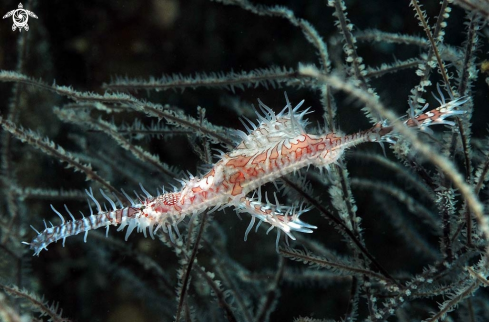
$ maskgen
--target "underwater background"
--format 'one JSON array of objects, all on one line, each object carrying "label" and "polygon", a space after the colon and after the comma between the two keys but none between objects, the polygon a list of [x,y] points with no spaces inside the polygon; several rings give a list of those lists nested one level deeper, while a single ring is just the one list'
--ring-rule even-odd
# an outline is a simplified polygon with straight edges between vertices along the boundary
[{"label": "underwater background", "polygon": [[[282,247],[328,259],[334,266],[308,261],[306,266],[291,255],[284,257],[276,252],[274,231],[267,235],[265,226],[242,241],[250,219],[244,212],[240,221],[231,207],[205,217],[196,261],[221,285],[222,294],[217,294],[207,279],[193,271],[188,285],[181,321],[233,321],[223,310],[223,301],[230,307],[237,321],[375,320],[376,312],[389,321],[427,321],[444,301],[462,293],[457,310],[448,316],[453,321],[480,321],[488,318],[488,295],[481,280],[477,293],[468,283],[473,279],[466,269],[484,260],[486,243],[473,216],[474,243],[465,244],[464,199],[438,168],[405,146],[384,147],[369,142],[346,152],[337,175],[311,168],[292,177],[307,180],[304,189],[325,208],[321,211],[314,207],[300,218],[318,227],[312,235],[295,234],[298,240]],[[229,1],[231,5],[202,0],[102,1],[46,1],[23,2],[24,8],[34,12],[38,18],[29,18],[29,31],[12,31],[12,18],[0,20],[0,70],[15,71],[47,85],[71,86],[75,91],[104,94],[119,77],[144,80],[173,74],[204,79],[212,73],[223,73],[221,86],[190,85],[157,90],[127,89],[137,99],[175,107],[195,119],[204,119],[221,128],[245,130],[239,119],[244,116],[255,122],[257,118],[253,109],[259,99],[278,113],[285,107],[285,90],[294,106],[302,100],[315,111],[307,116],[311,127],[324,132],[324,101],[320,86],[303,80],[297,73],[299,63],[321,66],[317,48],[308,41],[301,29],[283,17],[256,14],[246,9],[247,1]],[[53,244],[36,258],[22,241],[28,242],[37,235],[29,226],[43,230],[43,220],[60,223],[50,204],[60,211],[65,203],[76,217],[90,213],[83,190],[92,187],[99,197],[100,183],[86,180],[86,174],[66,167],[56,156],[50,155],[4,131],[2,139],[2,193],[0,213],[0,282],[7,297],[0,298],[3,320],[9,307],[21,317],[39,316],[32,299],[14,296],[13,285],[62,308],[62,316],[73,321],[174,321],[181,293],[182,274],[189,264],[167,243],[134,232],[125,243],[124,234],[111,227],[108,239],[102,230],[89,233],[85,244],[81,235]],[[178,127],[159,128],[167,122],[134,110],[117,111],[117,103],[109,109],[54,93],[48,89],[9,79],[2,74],[0,85],[0,113],[21,128],[28,129],[68,150],[81,162],[89,165],[115,188],[140,191],[139,182],[152,193],[162,186],[180,185],[176,179],[204,172],[205,160],[209,148],[226,150],[190,129]],[[368,68],[368,84],[388,109],[401,116],[406,114],[411,90],[421,81],[416,71],[431,47],[409,1],[345,1],[345,11],[357,38],[356,53],[369,68],[400,62],[399,67],[377,76]],[[464,135],[470,138],[473,173],[484,166],[487,154],[488,86],[483,66],[488,50],[484,13],[479,18],[457,4],[449,4],[451,11],[440,48],[455,88],[461,83],[460,69],[471,64],[474,72],[464,95],[472,97],[471,124]],[[307,20],[326,44],[333,72],[350,80],[355,78],[343,49],[345,38],[327,1],[276,1],[252,2],[254,6],[285,6],[299,19]],[[343,184],[343,201],[352,204],[360,226],[354,234],[377,263],[404,287],[433,267],[439,272],[434,283],[419,285],[420,292],[401,305],[399,291],[352,267],[378,273],[377,269],[323,211],[340,218],[342,208],[331,199],[332,186]],[[130,142],[155,155],[172,170],[164,174],[123,148],[114,138],[86,124],[61,120],[53,107],[74,111],[88,109],[95,123],[99,117],[120,127],[120,133]],[[337,132],[353,133],[373,126],[362,110],[365,105],[348,93],[333,90],[327,95],[334,98],[337,110],[334,122]],[[466,175],[463,146],[448,127],[433,127],[434,135],[419,135],[455,165],[454,171]],[[464,55],[471,21],[477,20],[479,39],[466,64]],[[434,66],[424,98],[435,108],[438,104],[431,94],[442,79]],[[440,10],[440,1],[422,1],[430,25],[435,23]],[[253,71],[264,76],[265,81],[239,82],[229,72]],[[397,43],[378,31],[396,35],[418,36],[421,41],[407,44]],[[441,186],[450,191],[450,211],[446,217],[438,194]],[[189,238],[187,221],[179,225],[183,243],[195,244],[195,232]],[[2,15],[18,7],[17,1],[1,1],[0,8]],[[280,196],[284,202],[301,198],[292,193]],[[488,272],[483,265],[473,269],[485,278]],[[145,131],[127,130],[135,122]],[[482,188],[479,198],[487,203],[487,192]],[[393,312],[383,308],[393,298]],[[276,189],[272,183],[265,188],[272,194]],[[285,70],[289,76],[271,77]],[[450,61],[451,53],[461,55]]]}]

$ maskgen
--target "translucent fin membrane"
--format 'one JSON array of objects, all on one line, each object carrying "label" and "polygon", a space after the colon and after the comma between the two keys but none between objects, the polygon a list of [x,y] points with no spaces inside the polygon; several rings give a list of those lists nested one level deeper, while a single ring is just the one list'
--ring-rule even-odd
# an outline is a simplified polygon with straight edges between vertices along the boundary
[{"label": "translucent fin membrane", "polygon": [[268,199],[263,203],[260,197],[257,199],[245,198],[239,207],[235,208],[239,212],[247,212],[252,216],[250,224],[245,233],[244,240],[246,241],[249,233],[254,225],[257,218],[261,221],[258,223],[264,222],[270,225],[270,230],[276,228],[282,231],[293,240],[297,239],[293,236],[292,232],[311,233],[318,227],[306,223],[300,220],[301,215],[310,210],[310,208],[304,207],[304,204],[293,206],[283,206],[279,204],[277,200],[275,204],[270,203]]}]

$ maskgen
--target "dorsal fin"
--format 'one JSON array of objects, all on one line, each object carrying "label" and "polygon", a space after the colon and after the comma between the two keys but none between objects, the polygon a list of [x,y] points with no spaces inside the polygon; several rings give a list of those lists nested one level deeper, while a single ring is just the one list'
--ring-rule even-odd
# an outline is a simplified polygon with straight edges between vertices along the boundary
[{"label": "dorsal fin", "polygon": [[[287,105],[279,114],[275,115],[272,109],[259,100],[259,106],[263,115],[258,115],[259,122],[256,129],[250,131],[247,135],[240,130],[237,134],[242,140],[233,153],[241,154],[253,153],[258,149],[266,149],[274,146],[279,142],[285,139],[289,139],[297,136],[303,134],[306,123],[302,121],[303,116],[309,112],[308,109],[300,113],[296,113],[305,101],[301,101],[297,106],[293,108],[285,92]],[[249,126],[245,125],[248,131]]]}]

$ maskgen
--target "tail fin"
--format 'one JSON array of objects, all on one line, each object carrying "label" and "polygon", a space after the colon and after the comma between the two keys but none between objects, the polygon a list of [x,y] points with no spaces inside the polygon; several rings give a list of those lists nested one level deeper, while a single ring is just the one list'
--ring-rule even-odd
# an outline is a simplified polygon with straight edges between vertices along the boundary
[{"label": "tail fin", "polygon": [[[80,233],[85,231],[85,243],[88,231],[96,229],[104,226],[108,229],[110,225],[120,225],[129,222],[129,227],[128,232],[134,229],[133,219],[137,213],[137,208],[129,207],[110,211],[106,211],[88,216],[80,219],[76,219],[69,221],[63,221],[61,225],[49,227],[46,224],[44,231],[41,232],[35,231],[39,233],[30,243],[24,242],[22,243],[29,245],[34,252],[34,255],[38,255],[43,249],[47,249],[48,245],[61,239],[63,240],[63,247],[66,238]],[[150,234],[152,231],[150,226],[150,228]]]}]

